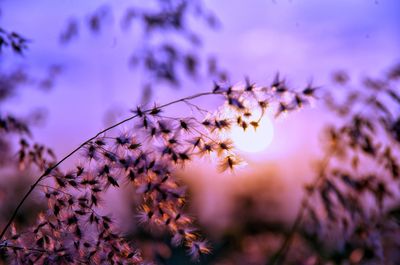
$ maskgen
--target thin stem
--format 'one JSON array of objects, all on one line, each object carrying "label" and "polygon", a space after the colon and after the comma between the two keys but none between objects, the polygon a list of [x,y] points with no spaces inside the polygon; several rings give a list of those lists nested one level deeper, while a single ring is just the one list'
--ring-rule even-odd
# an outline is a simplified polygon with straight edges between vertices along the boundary
[{"label": "thin stem", "polygon": [[[277,252],[272,259],[273,260],[267,264],[271,264],[269,265],[283,264],[286,255],[290,247],[293,237],[301,223],[307,206],[308,206],[308,202],[310,198],[310,194],[306,194],[303,198],[301,207],[298,213],[291,229],[289,233],[286,237],[283,243]],[[335,150],[331,150],[325,157],[322,164],[320,171],[321,171],[317,178],[316,178],[312,184],[312,187],[316,187],[320,181],[324,178],[325,175],[323,173],[329,164],[330,160],[335,154]],[[355,116],[361,114],[365,111],[365,107],[369,104],[365,101],[360,111],[352,115]],[[380,90],[374,92],[371,97],[372,98],[376,99],[379,95],[381,91]]]},{"label": "thin stem", "polygon": [[[311,193],[307,193],[303,196],[300,208],[297,214],[294,222],[289,232],[278,250],[269,263],[267,264],[272,265],[283,264],[287,253],[288,252],[293,239],[296,232],[301,224],[310,199]],[[318,176],[313,182],[311,186],[314,188],[319,184],[321,180],[323,180],[325,175],[323,173],[327,167],[335,151],[331,150],[326,156],[323,161],[320,169],[320,173]]]},{"label": "thin stem", "polygon": [[[0,235],[0,240],[2,240],[9,227],[10,227],[20,209],[26,200],[40,182],[62,163],[90,142],[106,132],[111,130],[139,116],[137,113],[113,125],[102,130],[92,137],[88,139],[81,144],[67,155],[55,164],[46,169],[44,173],[37,178],[37,179],[31,186],[19,203],[5,226],[2,231]],[[209,95],[221,94],[225,92],[204,92],[200,93],[194,95],[182,98],[156,107],[158,109],[160,109],[182,102]],[[147,113],[152,112],[153,108],[142,112]]]},{"label": "thin stem", "polygon": [[49,252],[48,251],[44,249],[32,248],[18,246],[7,244],[3,244],[5,245],[0,245],[0,248],[10,248],[20,250],[24,249],[32,251],[40,252],[45,253]]},{"label": "thin stem", "polygon": [[70,196],[72,197],[73,195],[60,189],[47,185],[43,184],[38,184],[37,186],[46,188],[51,189],[55,191],[63,193],[65,195]]}]

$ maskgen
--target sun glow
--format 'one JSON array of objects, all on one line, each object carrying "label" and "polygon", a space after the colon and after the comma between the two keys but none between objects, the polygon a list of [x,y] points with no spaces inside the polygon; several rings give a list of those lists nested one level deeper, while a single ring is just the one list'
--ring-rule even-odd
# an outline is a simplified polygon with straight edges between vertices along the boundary
[{"label": "sun glow", "polygon": [[236,148],[242,151],[250,153],[257,153],[262,151],[266,149],[271,143],[273,139],[274,132],[273,128],[273,124],[267,116],[263,116],[260,121],[259,125],[256,129],[251,126],[244,131],[241,127],[237,126],[232,129],[230,137],[233,141]]}]

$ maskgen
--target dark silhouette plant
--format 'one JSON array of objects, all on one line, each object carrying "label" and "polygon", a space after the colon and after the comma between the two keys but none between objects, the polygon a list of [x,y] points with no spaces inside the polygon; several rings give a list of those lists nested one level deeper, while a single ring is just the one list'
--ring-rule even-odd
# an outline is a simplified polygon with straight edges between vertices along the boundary
[{"label": "dark silhouette plant", "polygon": [[335,122],[326,127],[324,140],[325,154],[316,171],[315,180],[306,187],[300,210],[291,229],[270,264],[283,264],[291,255],[290,246],[296,236],[300,236],[310,246],[309,260],[314,264],[329,262],[340,264],[396,264],[400,257],[398,253],[399,242],[399,217],[398,213],[399,193],[399,128],[399,119],[400,95],[399,90],[400,68],[397,64],[379,78],[365,77],[357,87],[350,83],[350,78],[343,70],[334,74],[333,81],[343,90],[327,90],[324,99],[325,106],[338,117]]}]

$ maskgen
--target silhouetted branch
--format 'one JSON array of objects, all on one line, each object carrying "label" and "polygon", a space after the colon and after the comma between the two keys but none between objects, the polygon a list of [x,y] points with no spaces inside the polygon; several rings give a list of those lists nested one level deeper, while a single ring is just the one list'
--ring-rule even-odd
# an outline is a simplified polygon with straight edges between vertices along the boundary
[{"label": "silhouetted branch", "polygon": [[[0,235],[0,240],[2,239],[16,216],[19,210],[29,196],[40,182],[62,163],[81,149],[90,142],[106,132],[112,130],[112,129],[121,125],[139,116],[137,114],[129,117],[121,121],[102,130],[92,137],[88,139],[55,164],[47,169],[46,170],[31,186],[30,188],[21,200],[14,211],[12,215],[3,229]],[[220,94],[223,92],[205,92],[201,93],[176,100],[157,107],[158,109],[162,109],[171,105],[178,103],[183,102],[200,97],[210,95]],[[152,109],[144,110],[143,113],[149,113],[155,109],[153,107]]]}]

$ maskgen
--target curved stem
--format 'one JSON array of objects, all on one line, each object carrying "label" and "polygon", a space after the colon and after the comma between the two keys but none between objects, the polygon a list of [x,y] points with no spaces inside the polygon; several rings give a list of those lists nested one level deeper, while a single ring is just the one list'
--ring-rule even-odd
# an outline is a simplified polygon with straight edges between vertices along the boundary
[{"label": "curved stem", "polygon": [[0,245],[0,249],[3,248],[10,248],[19,250],[26,249],[32,251],[41,252],[43,253],[48,252],[48,251],[44,249],[32,248],[26,248],[19,246],[12,245],[5,243]]},{"label": "curved stem", "polygon": [[[111,130],[139,116],[138,114],[135,114],[102,130],[92,137],[88,139],[81,144],[67,155],[55,164],[46,169],[44,173],[40,176],[37,179],[31,186],[19,203],[13,212],[10,218],[0,234],[0,240],[2,240],[9,227],[10,227],[20,209],[26,200],[40,182],[56,168],[62,163],[90,142],[106,132]],[[180,102],[183,102],[204,96],[211,95],[221,94],[225,92],[205,92],[199,93],[194,95],[182,98],[156,107],[157,109],[161,109]],[[154,108],[143,111],[143,113],[147,113],[151,112]]]},{"label": "curved stem", "polygon": [[[269,264],[274,265],[279,264],[283,264],[286,255],[290,247],[290,245],[293,239],[294,235],[299,227],[303,218],[311,194],[306,194],[303,198],[301,207],[291,228],[289,232],[281,246],[277,252],[274,256]],[[330,160],[335,154],[335,150],[330,150],[326,155],[322,162],[320,173],[317,177],[312,184],[313,187],[317,186],[321,180],[323,180],[325,175],[323,173],[329,164]],[[365,107],[368,106],[369,102],[364,102],[361,109],[354,114],[353,116],[361,114],[365,111]],[[378,90],[373,93],[370,98],[376,99],[382,91]]]},{"label": "curved stem", "polygon": [[[311,194],[312,193],[307,193],[303,196],[300,208],[296,216],[295,220],[283,242],[271,261],[267,263],[271,265],[283,264],[287,253],[288,252],[295,234],[300,226],[307,208]],[[333,155],[335,151],[331,150],[326,156],[323,160],[321,166],[319,175],[315,179],[310,186],[314,187],[318,186],[319,182],[325,178],[323,173],[329,164],[330,160]]]}]

